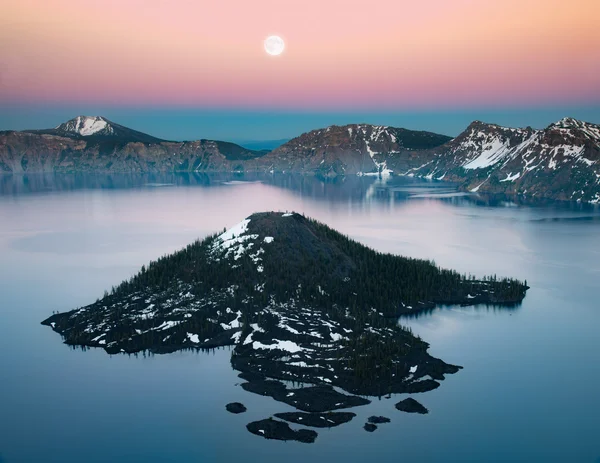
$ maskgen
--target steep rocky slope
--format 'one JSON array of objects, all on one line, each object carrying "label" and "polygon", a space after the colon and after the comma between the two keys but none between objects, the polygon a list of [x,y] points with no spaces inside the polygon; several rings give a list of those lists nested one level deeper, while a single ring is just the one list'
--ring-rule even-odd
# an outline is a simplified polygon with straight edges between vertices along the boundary
[{"label": "steep rocky slope", "polygon": [[[532,197],[593,202],[600,201],[600,126],[569,118],[565,118],[541,130],[510,128],[475,121],[458,137],[439,147],[422,154],[422,163],[406,170],[398,169],[398,173],[458,182],[465,191],[516,194]],[[392,159],[387,164],[400,167],[401,161]]]},{"label": "steep rocky slope", "polygon": [[385,175],[393,173],[387,164],[390,153],[397,153],[408,159],[419,158],[419,152],[436,147],[450,140],[450,137],[429,132],[412,131],[400,128],[362,124],[354,124],[343,126],[334,126],[305,133],[277,148],[263,158],[260,164],[269,170],[293,172],[312,172],[327,176],[357,174],[368,174]]}]

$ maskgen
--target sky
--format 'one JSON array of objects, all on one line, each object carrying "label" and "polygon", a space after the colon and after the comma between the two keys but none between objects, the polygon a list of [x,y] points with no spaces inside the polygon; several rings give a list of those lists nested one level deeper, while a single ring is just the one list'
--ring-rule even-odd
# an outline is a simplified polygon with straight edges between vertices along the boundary
[{"label": "sky", "polygon": [[[305,130],[335,123],[370,122],[430,130],[455,136],[474,118],[514,126],[544,126],[566,115],[600,123],[600,3],[596,0],[422,0],[417,2],[400,0],[357,1],[323,0],[222,0],[215,2],[184,0],[3,0],[0,6],[0,129],[49,128],[79,114],[103,115],[116,122],[169,139],[215,138],[238,140],[289,138]],[[284,53],[276,58],[265,53],[262,41],[270,34],[280,35],[287,45]]]}]

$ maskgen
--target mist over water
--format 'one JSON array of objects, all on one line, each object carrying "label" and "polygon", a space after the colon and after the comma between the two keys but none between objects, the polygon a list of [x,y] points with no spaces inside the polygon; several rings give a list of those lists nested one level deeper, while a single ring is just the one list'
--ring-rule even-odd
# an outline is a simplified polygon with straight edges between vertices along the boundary
[{"label": "mist over water", "polygon": [[[0,407],[0,462],[80,462],[261,461],[266,462],[345,461],[423,461],[595,461],[600,455],[597,433],[600,336],[596,334],[600,321],[597,291],[600,274],[600,209],[585,205],[518,204],[506,198],[477,197],[457,192],[451,185],[408,178],[385,180],[357,176],[328,181],[306,176],[221,176],[167,174],[163,175],[74,175],[0,176],[0,370],[3,374]],[[465,368],[445,380],[437,390],[415,396],[431,413],[419,417],[394,410],[394,404],[406,395],[373,401],[370,405],[351,410],[359,415],[346,425],[321,431],[314,445],[268,441],[248,433],[245,424],[292,407],[243,391],[229,361],[229,348],[207,353],[181,352],[160,356],[110,356],[98,349],[83,351],[63,345],[59,336],[39,323],[55,310],[66,311],[95,301],[107,289],[133,274],[148,261],[181,248],[196,239],[234,224],[254,212],[270,210],[302,212],[377,250],[433,260],[439,265],[475,275],[494,274],[526,280],[531,287],[522,305],[508,309],[488,307],[440,307],[429,313],[399,320],[431,344],[430,354]],[[384,415],[392,420],[370,435],[361,428],[369,415]],[[244,402],[249,411],[238,416],[225,412],[225,403]]]}]

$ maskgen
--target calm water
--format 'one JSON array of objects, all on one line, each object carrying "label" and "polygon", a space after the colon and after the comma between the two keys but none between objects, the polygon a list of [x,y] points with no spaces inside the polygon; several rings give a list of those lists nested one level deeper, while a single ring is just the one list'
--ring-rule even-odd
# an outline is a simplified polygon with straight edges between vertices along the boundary
[{"label": "calm water", "polygon": [[[600,303],[600,210],[585,207],[521,206],[499,201],[489,202],[457,195],[445,185],[406,180],[386,184],[366,178],[326,183],[310,178],[280,177],[259,183],[205,176],[41,177],[0,177],[0,462],[244,462],[373,461],[488,461],[597,462],[600,456],[600,395],[597,390],[600,379]],[[440,389],[415,397],[431,410],[427,416],[398,413],[393,406],[403,395],[353,410],[359,415],[352,422],[330,430],[320,430],[315,445],[264,440],[246,431],[245,424],[291,407],[244,391],[229,364],[229,350],[222,349],[210,354],[181,353],[150,357],[109,356],[100,350],[70,350],[51,329],[38,324],[54,310],[66,310],[95,301],[106,289],[133,274],[142,264],[261,210],[301,211],[379,250],[432,259],[439,264],[466,272],[505,275],[527,280],[531,288],[522,306],[513,310],[449,307],[415,319],[401,320],[431,344],[431,354],[466,368],[442,383]],[[382,414],[393,419],[371,435],[361,428],[370,414]],[[232,416],[223,407],[230,401],[243,401],[250,411]]]}]

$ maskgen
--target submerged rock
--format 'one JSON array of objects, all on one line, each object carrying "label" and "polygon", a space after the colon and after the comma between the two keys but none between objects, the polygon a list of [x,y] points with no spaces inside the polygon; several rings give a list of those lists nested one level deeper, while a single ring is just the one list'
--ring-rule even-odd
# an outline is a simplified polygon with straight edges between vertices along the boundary
[{"label": "submerged rock", "polygon": [[395,405],[396,409],[406,412],[411,413],[428,414],[428,409],[414,399],[409,397],[409,398],[403,400],[399,402]]},{"label": "submerged rock", "polygon": [[307,426],[320,428],[333,427],[346,423],[352,420],[356,415],[355,413],[347,412],[308,413],[298,412],[288,412],[284,413],[276,413],[274,416],[290,422]]},{"label": "submerged rock", "polygon": [[236,414],[243,413],[247,411],[247,408],[241,403],[237,402],[233,402],[226,405],[226,410],[232,413]]},{"label": "submerged rock", "polygon": [[313,443],[318,435],[315,431],[306,429],[292,430],[287,423],[270,418],[249,423],[246,427],[252,433],[267,439],[273,439],[286,441],[291,440],[306,443]]}]

